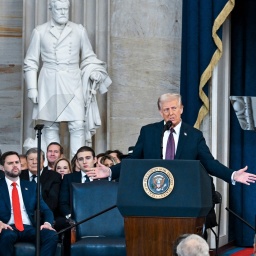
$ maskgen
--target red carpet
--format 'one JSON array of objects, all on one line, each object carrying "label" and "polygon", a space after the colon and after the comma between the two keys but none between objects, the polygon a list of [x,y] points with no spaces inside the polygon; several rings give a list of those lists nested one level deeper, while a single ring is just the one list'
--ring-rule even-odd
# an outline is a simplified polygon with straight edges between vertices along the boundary
[{"label": "red carpet", "polygon": [[220,256],[249,256],[253,255],[253,248],[247,248],[235,247],[237,248],[233,248],[221,254]]}]

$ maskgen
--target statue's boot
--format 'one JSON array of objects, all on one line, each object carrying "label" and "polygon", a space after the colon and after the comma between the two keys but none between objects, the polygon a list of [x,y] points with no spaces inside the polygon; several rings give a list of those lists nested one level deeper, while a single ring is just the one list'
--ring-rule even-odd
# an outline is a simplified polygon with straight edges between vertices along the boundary
[{"label": "statue's boot", "polygon": [[46,154],[46,149],[43,148],[43,146],[44,144],[46,148],[51,142],[55,142],[60,143],[59,128],[59,123],[55,123],[49,122],[43,121],[44,127],[42,131],[42,149]]},{"label": "statue's boot", "polygon": [[74,122],[69,122],[70,140],[70,159],[72,159],[75,154],[80,147],[85,146],[85,133],[84,122],[82,121],[72,121]]}]

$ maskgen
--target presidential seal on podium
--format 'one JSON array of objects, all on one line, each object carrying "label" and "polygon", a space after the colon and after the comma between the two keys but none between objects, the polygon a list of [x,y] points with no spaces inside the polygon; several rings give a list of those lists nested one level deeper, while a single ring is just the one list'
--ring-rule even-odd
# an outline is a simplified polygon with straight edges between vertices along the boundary
[{"label": "presidential seal on podium", "polygon": [[143,188],[147,195],[155,199],[161,199],[167,197],[172,191],[174,187],[174,179],[172,174],[168,169],[161,167],[154,167],[147,171],[143,178]]}]

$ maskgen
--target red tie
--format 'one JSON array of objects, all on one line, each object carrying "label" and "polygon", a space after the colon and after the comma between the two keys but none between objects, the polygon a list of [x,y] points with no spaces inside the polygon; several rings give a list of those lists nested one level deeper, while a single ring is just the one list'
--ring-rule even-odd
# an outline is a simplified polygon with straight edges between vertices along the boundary
[{"label": "red tie", "polygon": [[13,186],[12,193],[12,200],[13,208],[14,220],[15,226],[19,231],[23,231],[24,229],[23,223],[22,220],[20,205],[18,191],[16,185],[17,185],[16,182],[13,182],[12,185]]}]

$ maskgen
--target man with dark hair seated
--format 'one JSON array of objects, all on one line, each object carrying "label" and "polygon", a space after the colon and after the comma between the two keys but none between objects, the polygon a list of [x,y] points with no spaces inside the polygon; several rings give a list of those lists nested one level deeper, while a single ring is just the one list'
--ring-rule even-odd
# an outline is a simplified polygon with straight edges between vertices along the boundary
[{"label": "man with dark hair seated", "polygon": [[70,219],[71,215],[71,203],[70,205],[71,197],[71,184],[74,183],[83,183],[93,181],[93,179],[87,176],[87,169],[90,169],[94,167],[97,161],[97,159],[94,150],[90,147],[86,146],[82,146],[84,147],[79,148],[76,154],[77,156],[77,161],[80,168],[80,172],[75,172],[68,174],[65,175],[62,182],[60,191],[59,204],[60,214],[68,219]]},{"label": "man with dark hair seated", "polygon": [[63,157],[64,151],[62,145],[56,142],[51,142],[47,147],[46,157],[48,162],[48,166],[44,168],[48,170],[52,170],[54,169],[54,165],[57,159]]},{"label": "man with dark hair seated", "polygon": [[[0,179],[0,249],[0,256],[9,256],[13,255],[14,249],[14,244],[19,241],[36,243],[36,232],[34,218],[37,205],[37,188],[36,184],[25,180],[20,180],[19,176],[21,172],[21,164],[18,152],[10,151],[3,154],[1,158],[4,167],[5,177]],[[54,256],[56,250],[58,238],[55,231],[52,227],[53,221],[54,219],[53,214],[47,205],[40,196],[40,211],[44,221],[40,228],[40,238],[41,242],[40,251],[40,256]]]}]

